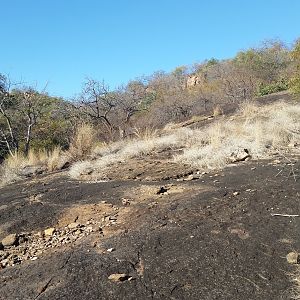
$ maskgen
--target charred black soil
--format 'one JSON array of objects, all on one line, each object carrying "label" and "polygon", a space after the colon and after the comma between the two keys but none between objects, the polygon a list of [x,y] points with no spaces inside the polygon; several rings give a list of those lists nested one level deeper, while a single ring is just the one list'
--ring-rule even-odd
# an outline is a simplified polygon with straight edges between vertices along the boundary
[{"label": "charred black soil", "polygon": [[[69,179],[65,173],[45,175],[0,189],[0,239],[12,233],[38,232],[50,227],[61,228],[72,222],[89,225],[90,220],[99,221],[102,227],[100,231],[95,231],[72,243],[46,249],[34,260],[29,259],[0,270],[0,299],[193,299],[289,299],[292,293],[290,273],[295,270],[286,262],[286,254],[293,250],[299,250],[300,217],[288,217],[283,215],[298,215],[300,211],[299,161],[295,156],[289,160],[275,156],[272,160],[243,162],[220,171],[211,172],[192,177],[183,172],[164,178],[155,177],[153,181],[141,178],[104,182],[87,183]],[[108,278],[111,274],[125,274],[124,279],[115,281]],[[113,222],[105,222],[112,216]],[[4,251],[12,251],[13,246]]]}]

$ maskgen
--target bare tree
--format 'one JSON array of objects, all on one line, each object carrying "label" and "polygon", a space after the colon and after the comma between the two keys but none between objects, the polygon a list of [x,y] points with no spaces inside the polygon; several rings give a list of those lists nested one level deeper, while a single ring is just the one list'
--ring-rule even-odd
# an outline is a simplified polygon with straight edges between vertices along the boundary
[{"label": "bare tree", "polygon": [[105,81],[100,82],[90,78],[87,78],[80,96],[79,95],[80,108],[91,118],[95,120],[101,120],[108,128],[113,129],[113,125],[110,119],[110,115],[112,111],[116,105],[116,98],[115,94],[109,91],[109,87],[103,82]]},{"label": "bare tree", "polygon": [[0,74],[0,114],[4,120],[4,124],[0,124],[0,132],[1,138],[0,143],[5,145],[9,153],[12,155],[18,150],[19,145],[12,123],[12,117],[9,113],[9,109],[14,105],[15,100],[13,96],[10,91],[13,85],[8,77]]}]

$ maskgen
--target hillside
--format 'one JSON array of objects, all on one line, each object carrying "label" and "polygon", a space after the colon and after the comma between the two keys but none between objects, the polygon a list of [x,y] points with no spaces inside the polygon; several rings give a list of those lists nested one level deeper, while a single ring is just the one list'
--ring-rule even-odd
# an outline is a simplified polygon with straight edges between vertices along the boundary
[{"label": "hillside", "polygon": [[300,228],[299,207],[300,192],[299,179],[300,173],[299,104],[287,92],[259,97],[255,102],[223,114],[197,116],[187,121],[172,123],[162,129],[145,133],[139,137],[96,147],[89,156],[65,169],[53,172],[47,172],[26,178],[0,188],[0,238],[5,247],[1,250],[0,299],[233,299],[289,299],[295,292],[294,274],[296,270],[286,259],[287,254],[300,248],[299,233]]}]

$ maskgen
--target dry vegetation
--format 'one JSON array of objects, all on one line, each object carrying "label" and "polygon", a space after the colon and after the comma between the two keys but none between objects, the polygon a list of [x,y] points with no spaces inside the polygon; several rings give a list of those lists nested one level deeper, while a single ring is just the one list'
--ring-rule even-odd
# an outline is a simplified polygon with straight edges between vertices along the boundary
[{"label": "dry vegetation", "polygon": [[50,171],[53,171],[59,168],[62,163],[64,157],[62,152],[60,148],[56,147],[51,151],[41,150],[37,151],[31,150],[29,151],[28,156],[24,156],[21,152],[16,153],[12,156],[8,157],[3,164],[0,169],[0,186],[13,182],[21,178],[22,172],[26,167],[34,167]]},{"label": "dry vegetation", "polygon": [[95,129],[89,124],[84,123],[77,126],[68,151],[62,151],[60,147],[54,147],[51,151],[41,150],[36,151],[31,149],[26,157],[22,152],[18,152],[13,155],[8,157],[0,168],[0,187],[22,178],[27,167],[28,168],[33,168],[32,172],[39,171],[43,172],[46,171],[50,172],[61,169],[68,161],[69,163],[83,159],[87,159],[95,145],[96,137]]},{"label": "dry vegetation", "polygon": [[21,177],[23,169],[33,166],[41,168],[45,171],[53,171],[61,168],[65,162],[74,163],[69,172],[71,178],[79,178],[84,175],[93,173],[93,179],[105,180],[108,168],[120,162],[125,162],[129,159],[146,156],[158,152],[166,150],[182,150],[181,154],[174,154],[172,161],[183,166],[191,166],[198,170],[215,169],[221,168],[232,162],[231,155],[243,149],[247,149],[252,159],[267,158],[276,152],[284,154],[288,151],[293,151],[300,154],[300,105],[281,102],[262,106],[248,102],[241,105],[238,113],[230,117],[226,116],[220,116],[211,124],[204,127],[193,129],[186,127],[167,126],[162,130],[150,129],[142,131],[135,129],[134,137],[107,144],[96,143],[96,131],[91,125],[83,124],[78,126],[68,151],[63,151],[59,148],[55,148],[51,151],[30,151],[27,157],[18,153],[6,160],[1,168],[1,186],[17,180]]},{"label": "dry vegetation", "polygon": [[230,157],[241,149],[247,149],[253,159],[266,158],[275,153],[286,153],[286,151],[294,151],[299,153],[300,133],[300,104],[288,104],[282,102],[260,107],[252,103],[244,103],[237,114],[230,118],[224,116],[205,128],[193,129],[188,128],[166,129],[151,134],[141,135],[134,139],[129,139],[95,148],[92,152],[92,160],[87,160],[79,162],[73,165],[70,171],[71,178],[80,178],[80,176],[92,173],[97,175],[98,180],[105,179],[107,168],[119,162],[123,162],[131,158],[146,156],[153,152],[158,152],[167,149],[182,149],[184,153],[175,155],[173,160],[182,166],[187,165],[194,167],[200,170],[221,168],[231,162]]}]

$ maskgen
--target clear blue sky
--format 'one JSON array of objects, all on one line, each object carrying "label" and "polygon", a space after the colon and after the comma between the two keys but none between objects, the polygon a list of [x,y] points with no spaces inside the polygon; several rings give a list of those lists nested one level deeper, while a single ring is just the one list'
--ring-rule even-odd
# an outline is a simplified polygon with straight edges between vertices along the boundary
[{"label": "clear blue sky", "polygon": [[10,74],[11,78],[24,81],[42,88],[48,82],[48,93],[69,97],[80,91],[82,83],[87,76],[106,81],[110,86],[114,87],[142,75],[148,75],[157,70],[170,71],[177,66],[201,61],[207,58],[228,58],[234,56],[237,51],[257,45],[264,39],[279,38],[290,44],[300,36],[300,0],[211,0],[207,1],[193,0],[46,0],[0,0],[1,18],[0,73]]}]

